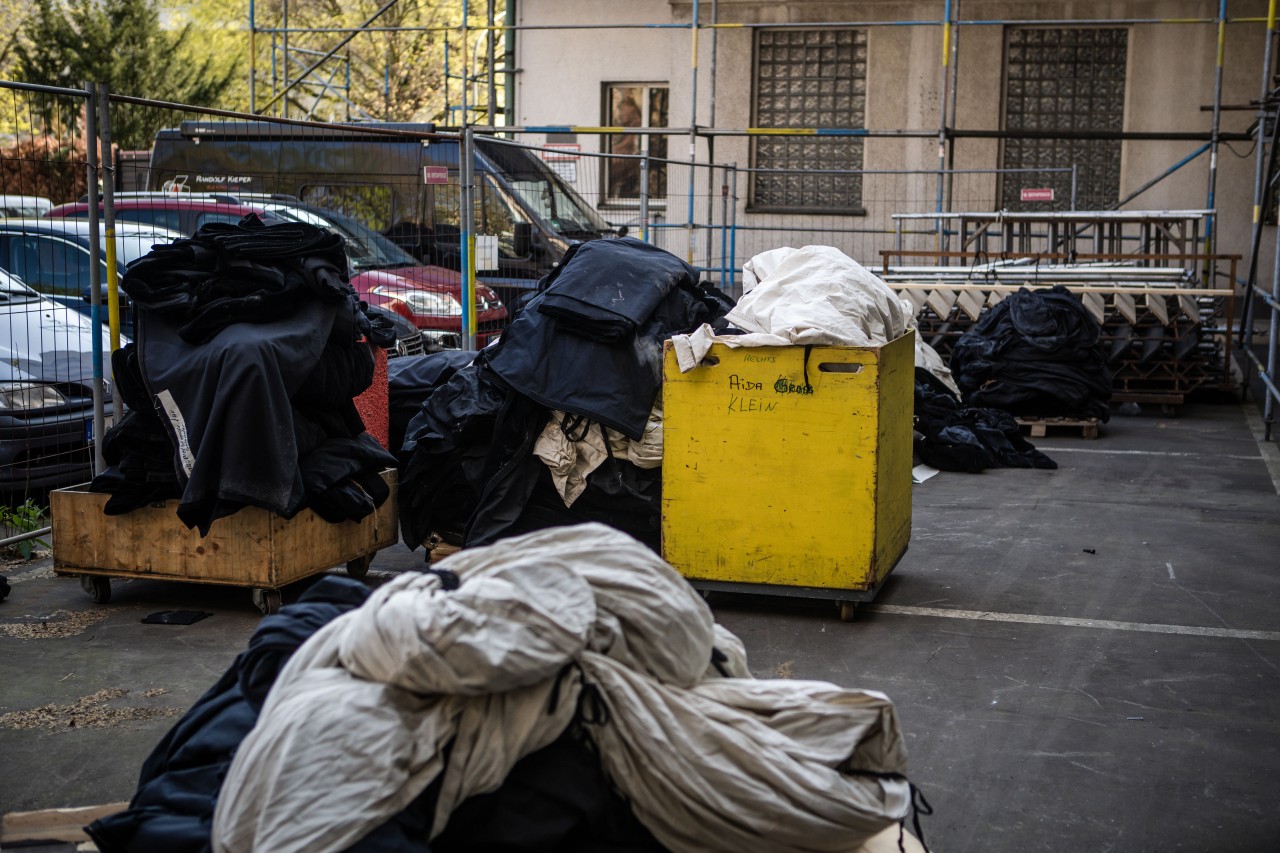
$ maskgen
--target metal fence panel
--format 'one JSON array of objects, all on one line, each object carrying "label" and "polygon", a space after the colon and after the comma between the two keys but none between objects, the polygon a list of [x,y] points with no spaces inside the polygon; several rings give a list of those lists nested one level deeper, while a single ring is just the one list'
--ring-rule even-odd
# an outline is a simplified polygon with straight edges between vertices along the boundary
[{"label": "metal fence panel", "polygon": [[[84,118],[90,92],[0,83],[0,250],[0,346],[4,356],[0,374],[0,505],[15,506],[30,498],[42,506],[47,489],[85,481],[92,475],[95,443],[94,404],[95,374],[101,376],[103,337],[88,316],[93,270],[102,262],[85,223],[66,228],[41,217],[51,206],[73,200],[85,192],[89,179]],[[95,370],[95,348],[100,358]]]}]

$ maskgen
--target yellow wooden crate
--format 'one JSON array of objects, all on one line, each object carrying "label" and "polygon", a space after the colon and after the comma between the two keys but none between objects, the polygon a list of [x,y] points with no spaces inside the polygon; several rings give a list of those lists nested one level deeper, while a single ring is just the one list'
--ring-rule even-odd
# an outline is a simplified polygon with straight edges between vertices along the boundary
[{"label": "yellow wooden crate", "polygon": [[664,434],[662,541],[664,557],[683,574],[708,586],[752,585],[744,591],[795,593],[802,587],[819,597],[850,601],[868,600],[907,548],[910,535],[914,353],[913,332],[880,347],[801,347],[732,348],[716,344],[698,368],[680,374],[673,349],[665,353],[663,390]]}]

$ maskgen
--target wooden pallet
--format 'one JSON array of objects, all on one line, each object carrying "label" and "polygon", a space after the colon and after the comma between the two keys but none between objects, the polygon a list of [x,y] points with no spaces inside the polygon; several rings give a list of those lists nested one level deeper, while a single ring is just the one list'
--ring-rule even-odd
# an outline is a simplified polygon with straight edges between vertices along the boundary
[{"label": "wooden pallet", "polygon": [[[70,809],[51,809],[40,811],[4,814],[0,837],[0,843],[5,851],[28,851],[32,853],[61,853],[65,851],[77,853],[93,853],[98,849],[81,828],[101,817],[124,811],[130,804],[122,802],[107,805]],[[894,824],[870,838],[851,853],[897,853],[900,849],[910,853],[925,853],[926,848],[909,832],[899,833],[899,828]]]},{"label": "wooden pallet", "polygon": [[82,828],[97,819],[126,810],[130,804],[123,802],[110,804],[78,808],[51,809],[27,812],[14,812],[6,814],[0,824],[0,848],[13,851],[24,850],[41,851],[73,849],[81,853],[97,850]]},{"label": "wooden pallet", "polygon": [[1097,418],[1078,419],[1062,418],[1024,418],[1020,417],[1016,419],[1019,425],[1029,427],[1031,437],[1045,437],[1049,428],[1058,428],[1079,429],[1083,438],[1088,439],[1094,439],[1098,437],[1099,422]]}]

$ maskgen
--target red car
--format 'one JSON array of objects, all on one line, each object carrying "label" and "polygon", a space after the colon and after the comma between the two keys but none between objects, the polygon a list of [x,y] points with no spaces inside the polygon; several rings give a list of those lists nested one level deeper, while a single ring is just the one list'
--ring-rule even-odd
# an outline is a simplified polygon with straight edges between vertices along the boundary
[{"label": "red car", "polygon": [[[266,220],[302,221],[334,231],[344,238],[351,272],[351,282],[362,299],[403,316],[420,329],[427,350],[461,348],[462,300],[461,274],[437,266],[424,266],[386,237],[348,216],[283,197],[242,198],[238,196],[146,193],[140,194],[125,193],[114,198],[116,220],[161,225],[189,235],[208,222],[234,222],[254,211]],[[508,311],[492,288],[477,282],[475,308],[478,346],[485,346],[499,336],[508,319]],[[45,215],[51,217],[88,217],[87,201],[57,206]]]}]

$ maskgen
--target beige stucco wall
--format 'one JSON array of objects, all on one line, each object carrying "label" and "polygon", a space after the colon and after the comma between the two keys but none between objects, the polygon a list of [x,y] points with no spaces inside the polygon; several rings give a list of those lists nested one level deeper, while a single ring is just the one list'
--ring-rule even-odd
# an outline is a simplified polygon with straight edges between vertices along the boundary
[{"label": "beige stucco wall", "polygon": [[[603,83],[670,81],[670,124],[687,128],[691,118],[691,38],[688,29],[646,29],[523,31],[518,36],[518,124],[601,124]],[[1129,24],[1129,67],[1126,89],[1126,131],[1209,131],[1212,115],[1199,108],[1212,104],[1218,28],[1212,24]],[[873,130],[937,131],[940,122],[942,30],[940,26],[869,26],[866,127]],[[752,29],[701,30],[698,54],[698,123],[710,125],[712,44],[715,40],[715,127],[742,128],[751,125]],[[966,26],[955,33],[956,128],[996,130],[1000,126],[1004,35],[1002,26]],[[866,0],[862,2],[760,2],[756,0],[718,0],[719,21],[750,23],[940,20],[945,5]],[[1216,2],[994,2],[965,1],[959,5],[961,20],[1148,18],[1213,18],[1218,12]],[[693,4],[663,0],[516,0],[520,24],[591,23],[688,23]],[[1217,188],[1221,250],[1247,253],[1250,241],[1254,163],[1248,141],[1220,149]],[[1223,103],[1244,105],[1259,95],[1265,24],[1240,22],[1227,27]],[[1129,193],[1203,145],[1196,141],[1130,141],[1123,143],[1121,195]],[[1132,209],[1199,208],[1206,206],[1209,158],[1206,153],[1126,206]],[[865,169],[937,169],[937,138],[895,139],[875,138],[865,141]],[[955,167],[989,169],[1000,165],[998,140],[961,139],[955,143]],[[882,198],[864,198],[870,219],[894,204],[920,204],[931,191],[923,184],[906,190],[901,184]],[[713,143],[716,162],[747,164],[750,150],[746,138],[720,137]],[[1228,9],[1231,18],[1266,16],[1266,0],[1233,0]],[[994,178],[966,181],[963,195],[975,202],[987,192],[994,208]],[[1243,132],[1254,119],[1251,111],[1224,112],[1222,129]],[[687,157],[688,142],[672,140],[671,156]],[[711,21],[712,2],[700,2],[702,22]],[[595,137],[581,136],[583,151],[598,150]],[[673,222],[684,218],[680,203],[669,212]],[[706,140],[698,143],[698,159],[708,157]],[[744,222],[751,218],[743,203],[738,213]]]}]

